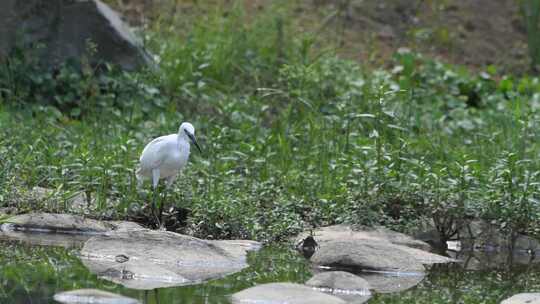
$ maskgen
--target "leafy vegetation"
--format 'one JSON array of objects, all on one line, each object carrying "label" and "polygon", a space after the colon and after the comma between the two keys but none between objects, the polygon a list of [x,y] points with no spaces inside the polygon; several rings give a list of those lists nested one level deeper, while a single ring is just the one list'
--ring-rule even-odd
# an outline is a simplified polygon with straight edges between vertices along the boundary
[{"label": "leafy vegetation", "polygon": [[[183,36],[173,30],[182,20],[158,20],[148,32],[147,43],[160,64],[159,72],[122,73],[111,68],[99,73],[84,65],[66,65],[53,72],[35,71],[28,50],[14,55],[1,69],[0,144],[0,206],[16,206],[21,211],[36,210],[67,211],[73,195],[84,192],[88,214],[104,218],[127,218],[146,222],[150,216],[147,206],[152,197],[148,187],[137,189],[134,174],[141,149],[152,137],[175,132],[182,121],[193,122],[204,149],[204,154],[193,153],[190,163],[169,196],[168,228],[205,237],[222,238],[252,238],[268,242],[279,241],[304,228],[345,222],[369,225],[383,224],[403,231],[432,220],[444,240],[453,237],[464,219],[482,218],[499,225],[510,234],[521,233],[536,235],[540,232],[539,159],[540,82],[539,78],[499,76],[493,66],[476,75],[461,67],[451,66],[408,52],[395,53],[390,70],[367,70],[358,63],[336,57],[331,47],[310,34],[299,34],[283,7],[277,6],[254,19],[246,17],[239,7],[225,13],[219,10],[191,23]],[[29,189],[36,186],[54,189],[56,198],[48,202],[28,200]]]}]

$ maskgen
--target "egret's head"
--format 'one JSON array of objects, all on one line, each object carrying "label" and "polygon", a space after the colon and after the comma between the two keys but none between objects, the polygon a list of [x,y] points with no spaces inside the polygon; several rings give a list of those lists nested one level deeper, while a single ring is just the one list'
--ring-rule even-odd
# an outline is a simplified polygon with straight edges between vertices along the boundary
[{"label": "egret's head", "polygon": [[180,125],[179,132],[180,136],[190,140],[196,147],[201,153],[202,153],[201,149],[196,140],[195,136],[195,132],[194,128],[192,124],[188,122],[185,122]]},{"label": "egret's head", "polygon": [[195,131],[193,125],[191,123],[187,122],[183,122],[180,126],[180,133],[185,134],[187,134],[184,132],[188,132],[190,134],[195,135]]}]

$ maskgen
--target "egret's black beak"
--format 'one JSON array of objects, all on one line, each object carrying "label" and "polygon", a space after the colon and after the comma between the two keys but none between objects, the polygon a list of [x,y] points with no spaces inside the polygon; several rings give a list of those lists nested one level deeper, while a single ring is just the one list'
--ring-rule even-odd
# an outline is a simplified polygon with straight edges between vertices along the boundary
[{"label": "egret's black beak", "polygon": [[192,142],[196,147],[199,151],[201,154],[202,152],[202,151],[196,140],[195,136],[186,130],[184,130],[185,132]]}]

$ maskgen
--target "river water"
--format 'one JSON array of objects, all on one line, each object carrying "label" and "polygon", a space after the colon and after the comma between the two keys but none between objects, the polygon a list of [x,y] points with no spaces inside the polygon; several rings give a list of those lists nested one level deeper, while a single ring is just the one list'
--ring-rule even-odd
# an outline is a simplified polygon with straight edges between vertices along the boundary
[{"label": "river water", "polygon": [[[36,242],[9,240],[0,240],[0,303],[7,304],[28,304],[57,303],[52,299],[56,292],[84,288],[95,288],[120,294],[138,299],[142,303],[159,303],[163,304],[176,303],[229,303],[230,295],[245,288],[258,284],[272,282],[305,282],[313,275],[309,262],[288,247],[268,247],[249,255],[250,266],[241,272],[224,278],[196,285],[159,289],[148,291],[130,289],[100,278],[88,270],[78,258],[79,249],[76,243],[65,242],[70,248],[54,246],[35,245]],[[424,278],[415,286],[400,286],[400,280],[396,280],[396,290],[405,289],[401,291],[381,294],[377,293],[366,303],[496,303],[516,293],[540,291],[540,266],[534,257],[526,253],[517,253],[511,258],[504,254],[472,252],[458,254],[461,263],[449,265],[437,265],[430,268]]]}]

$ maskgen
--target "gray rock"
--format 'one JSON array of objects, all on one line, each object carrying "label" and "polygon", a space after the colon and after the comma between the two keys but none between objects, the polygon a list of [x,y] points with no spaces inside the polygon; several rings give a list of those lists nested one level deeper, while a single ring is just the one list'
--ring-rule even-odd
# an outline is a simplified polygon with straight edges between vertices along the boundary
[{"label": "gray rock", "polygon": [[[0,4],[0,57],[6,56],[15,45],[19,43],[27,45],[40,43],[46,46],[39,52],[40,62],[47,66],[56,65],[70,58],[79,59],[86,56],[90,58],[90,62],[95,64],[102,60],[118,65],[128,70],[133,70],[150,62],[149,56],[143,50],[140,43],[123,23],[115,12],[99,0],[82,0],[78,1],[68,0],[27,0],[23,1],[15,0],[2,0]],[[95,53],[89,52],[89,40],[96,46]]]},{"label": "gray rock", "polygon": [[439,264],[452,263],[457,262],[457,260],[422,250],[415,248],[408,247],[404,246],[399,246],[399,249],[404,251],[415,257],[416,260],[425,265]]},{"label": "gray rock", "polygon": [[93,272],[106,279],[133,289],[143,289],[147,290],[156,288],[177,286],[193,284],[225,276],[243,269],[248,266],[246,259],[247,251],[259,249],[259,244],[251,241],[207,241],[171,232],[140,229],[133,231],[129,230],[112,232],[108,234],[94,237],[87,241],[81,251],[80,257],[85,265]]},{"label": "gray rock", "polygon": [[95,199],[91,199],[89,203],[86,194],[82,192],[74,193],[66,198],[64,194],[60,193],[54,189],[35,186],[22,197],[23,200],[31,205],[35,205],[44,206],[53,209],[58,209],[60,205],[63,208],[67,208],[66,211],[70,213],[79,214],[88,214],[95,205]]},{"label": "gray rock", "polygon": [[37,186],[32,188],[30,192],[30,196],[31,198],[39,201],[46,200],[55,195],[55,191],[56,190],[47,188]]},{"label": "gray rock", "polygon": [[5,223],[0,226],[0,230],[8,231],[13,230],[19,231],[40,232],[51,232],[75,234],[99,234],[117,230],[134,229],[136,227],[143,228],[137,224],[117,221],[113,222],[102,221],[91,219],[76,215],[68,214],[35,213],[17,215],[9,218],[4,221]]},{"label": "gray rock", "polygon": [[236,304],[251,304],[255,303],[268,304],[310,304],[314,303],[321,304],[342,304],[346,302],[340,298],[323,293],[306,286],[300,284],[288,283],[271,283],[259,285],[243,290],[232,295],[232,302]]},{"label": "gray rock", "polygon": [[408,235],[402,233],[396,232],[384,227],[379,226],[374,228],[370,232],[368,229],[368,233],[374,237],[376,237],[390,241],[392,244],[406,246],[406,247],[415,248],[427,251],[431,250],[431,246],[427,243],[423,241],[414,238]]},{"label": "gray rock", "polygon": [[391,293],[404,291],[413,287],[417,285],[424,279],[425,275],[421,273],[406,274],[388,273],[366,273],[361,275],[368,283],[372,290],[378,293]]},{"label": "gray rock", "polygon": [[83,244],[92,236],[87,234],[67,234],[45,233],[31,233],[19,231],[9,230],[0,230],[0,240],[15,240],[27,244],[31,245],[50,246],[58,246],[68,248],[82,248]]},{"label": "gray rock", "polygon": [[[384,240],[393,244],[416,248],[428,251],[431,250],[430,245],[422,241],[413,238],[405,234],[393,231],[383,227],[367,228],[369,227],[353,227],[346,225],[336,225],[332,226],[322,227],[312,231],[317,242],[319,243],[332,240],[375,240],[379,241]],[[310,235],[309,231],[302,233],[296,237],[296,243],[300,242]]]},{"label": "gray rock", "polygon": [[[91,197],[89,198],[85,192],[63,193],[59,192],[54,189],[47,188],[36,186],[23,195],[22,196],[23,200],[31,205],[35,205],[44,206],[50,209],[56,209],[61,208],[67,212],[73,214],[89,214],[97,208],[97,201],[96,197]],[[113,206],[118,203],[108,198],[106,200],[106,206]]]},{"label": "gray rock", "polygon": [[[379,227],[373,229],[357,230],[345,225],[337,225],[317,229],[313,232],[313,236],[318,245],[318,250],[310,259],[317,265],[340,266],[383,271],[423,271],[423,267],[419,264],[431,265],[431,264],[455,262],[455,260],[422,250],[431,248],[428,244],[403,234]],[[297,236],[296,243],[300,244],[302,239],[309,236],[309,231]],[[346,246],[346,257],[343,253],[341,246]]]},{"label": "gray rock", "polygon": [[522,294],[517,294],[501,302],[501,304],[540,304],[540,293],[520,293]]},{"label": "gray rock", "polygon": [[350,273],[341,271],[327,271],[316,274],[304,284],[315,288],[315,290],[331,294],[341,298],[348,302],[358,304],[366,302],[371,296],[369,284],[367,281],[360,277]]},{"label": "gray rock", "polygon": [[328,241],[320,244],[320,247],[310,259],[316,265],[334,267],[343,267],[358,270],[370,270],[390,272],[400,272],[412,273],[423,272],[425,269],[415,256],[401,249],[402,246],[398,246],[387,242],[372,240],[367,241],[353,240],[340,240],[336,241]]},{"label": "gray rock", "polygon": [[61,303],[70,304],[137,304],[141,303],[138,300],[123,296],[108,292],[95,289],[81,289],[58,293],[54,295],[54,300]]},{"label": "gray rock", "polygon": [[9,217],[11,214],[15,214],[17,212],[16,208],[12,207],[4,207],[0,208],[0,219],[5,217]]}]

